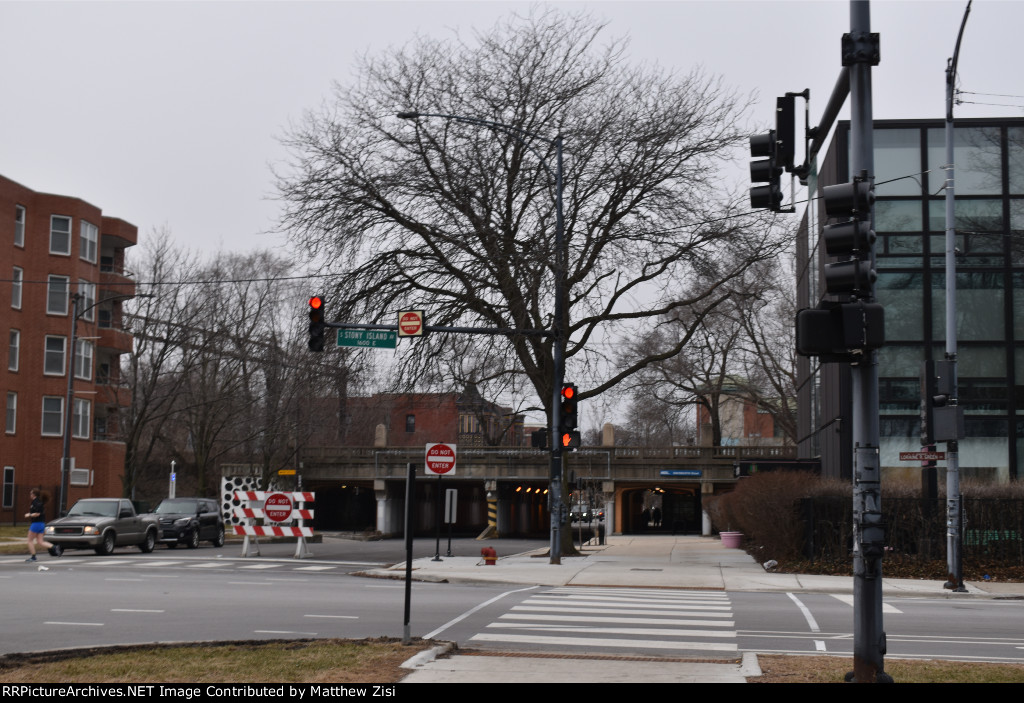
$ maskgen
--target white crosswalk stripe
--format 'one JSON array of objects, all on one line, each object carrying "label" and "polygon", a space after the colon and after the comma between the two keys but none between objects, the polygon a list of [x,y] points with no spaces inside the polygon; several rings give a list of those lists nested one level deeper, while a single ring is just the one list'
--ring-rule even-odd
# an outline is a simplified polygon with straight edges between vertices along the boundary
[{"label": "white crosswalk stripe", "polygon": [[638,654],[689,656],[733,654],[738,651],[730,601],[726,593],[714,591],[674,591],[639,589],[562,587],[543,591],[514,606],[469,640],[480,645],[530,645],[540,648],[556,647],[563,652],[575,650],[621,651]]}]

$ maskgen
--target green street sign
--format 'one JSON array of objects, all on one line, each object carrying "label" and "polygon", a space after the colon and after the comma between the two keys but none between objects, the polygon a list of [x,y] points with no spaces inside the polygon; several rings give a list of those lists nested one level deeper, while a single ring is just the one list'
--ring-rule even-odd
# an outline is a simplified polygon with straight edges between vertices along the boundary
[{"label": "green street sign", "polygon": [[396,331],[351,329],[337,329],[337,347],[384,348],[397,349],[397,335]]}]

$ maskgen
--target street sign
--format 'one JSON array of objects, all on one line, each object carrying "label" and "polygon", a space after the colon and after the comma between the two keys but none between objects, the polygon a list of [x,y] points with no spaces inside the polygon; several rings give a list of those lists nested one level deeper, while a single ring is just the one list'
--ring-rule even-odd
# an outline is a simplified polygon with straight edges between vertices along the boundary
[{"label": "street sign", "polygon": [[915,452],[899,452],[899,461],[937,461],[946,460],[945,452],[940,452],[919,451]]},{"label": "street sign", "polygon": [[456,445],[452,444],[436,443],[426,444],[425,465],[426,473],[436,475],[454,475],[456,464]]},{"label": "street sign", "polygon": [[278,523],[286,521],[290,519],[292,512],[292,504],[291,499],[286,493],[275,493],[267,496],[264,507],[264,514],[268,520]]},{"label": "street sign", "polygon": [[410,311],[402,311],[398,313],[398,336],[423,336],[424,328],[424,311],[420,310],[414,310]]},{"label": "street sign", "polygon": [[338,329],[337,342],[338,347],[386,348],[397,349],[397,336],[394,331],[380,330]]}]

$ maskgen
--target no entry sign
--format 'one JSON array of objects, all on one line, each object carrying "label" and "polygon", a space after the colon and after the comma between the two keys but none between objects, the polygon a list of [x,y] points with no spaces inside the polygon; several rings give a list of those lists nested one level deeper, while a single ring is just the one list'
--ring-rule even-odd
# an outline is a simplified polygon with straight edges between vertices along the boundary
[{"label": "no entry sign", "polygon": [[267,496],[264,507],[264,514],[268,520],[278,523],[286,521],[290,519],[293,507],[291,499],[287,494],[281,493],[275,493]]},{"label": "no entry sign", "polygon": [[452,444],[436,443],[426,445],[425,463],[426,473],[437,475],[454,475],[456,464],[456,445]]},{"label": "no entry sign", "polygon": [[424,331],[424,311],[420,310],[415,310],[411,311],[403,311],[398,313],[398,336],[422,336]]}]

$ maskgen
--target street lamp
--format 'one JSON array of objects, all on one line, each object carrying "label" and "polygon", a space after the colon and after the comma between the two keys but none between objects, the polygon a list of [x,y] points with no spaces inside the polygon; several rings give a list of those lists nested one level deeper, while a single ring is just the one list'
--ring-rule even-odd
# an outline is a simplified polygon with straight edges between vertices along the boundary
[{"label": "street lamp", "polygon": [[70,446],[72,435],[73,407],[73,389],[74,369],[77,341],[77,322],[86,313],[100,305],[112,301],[128,299],[135,297],[154,297],[149,294],[135,295],[115,295],[95,302],[84,308],[80,309],[80,303],[85,297],[80,293],[71,293],[72,309],[70,342],[67,363],[67,379],[61,465],[61,477],[58,504],[58,516],[62,516],[67,507],[67,495],[69,491],[68,483],[70,474]]},{"label": "street lamp", "polygon": [[559,436],[561,392],[565,366],[564,349],[567,323],[565,306],[566,286],[566,265],[567,255],[564,234],[563,199],[563,139],[560,133],[550,142],[556,153],[556,163],[554,172],[543,154],[537,151],[527,138],[548,141],[545,137],[518,127],[488,120],[450,114],[407,111],[396,113],[397,118],[413,120],[432,117],[504,131],[536,155],[554,182],[555,188],[556,223],[555,262],[555,294],[553,322],[550,334],[553,340],[553,370],[551,407],[549,432],[551,453],[549,507],[551,519],[550,563],[559,565],[561,553],[560,530],[563,509],[562,496],[562,443],[554,439]]}]

